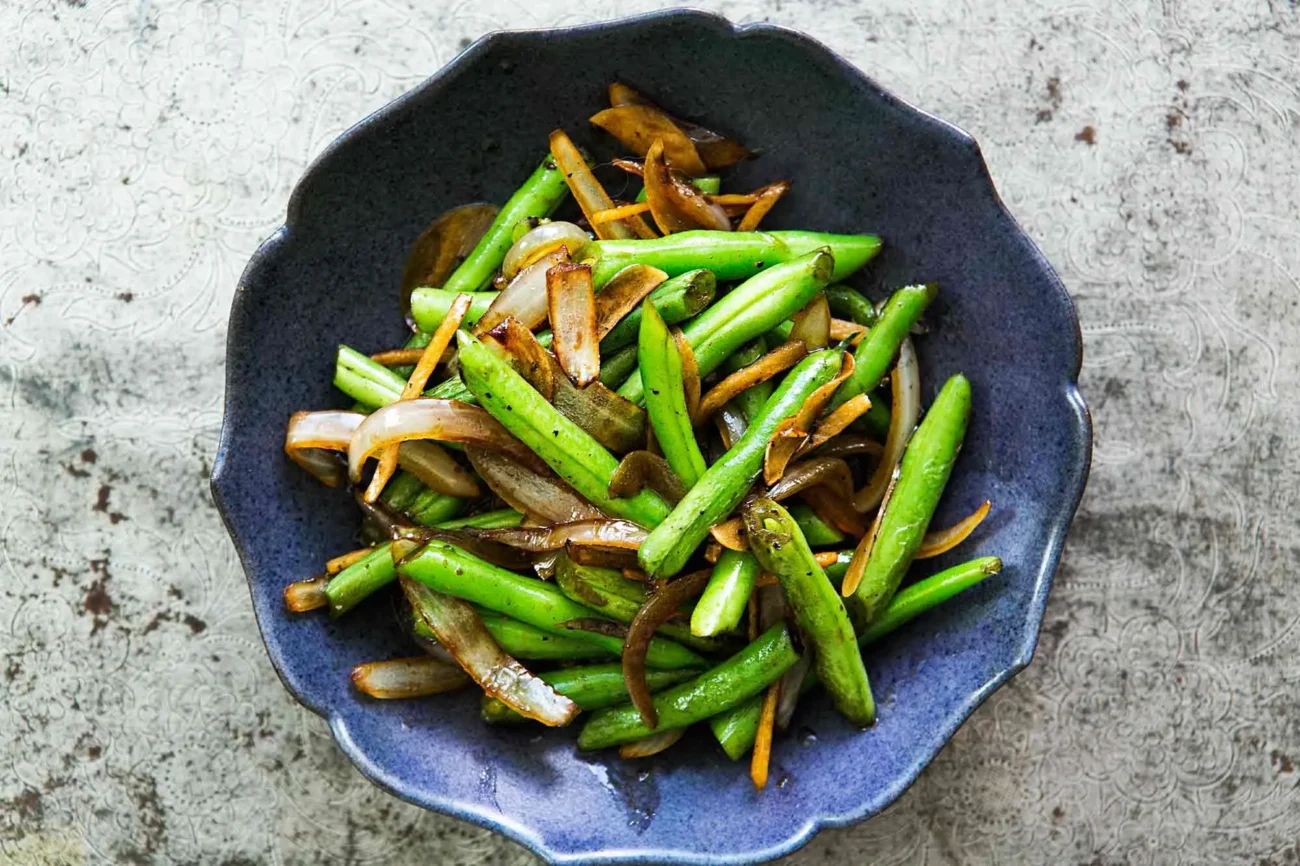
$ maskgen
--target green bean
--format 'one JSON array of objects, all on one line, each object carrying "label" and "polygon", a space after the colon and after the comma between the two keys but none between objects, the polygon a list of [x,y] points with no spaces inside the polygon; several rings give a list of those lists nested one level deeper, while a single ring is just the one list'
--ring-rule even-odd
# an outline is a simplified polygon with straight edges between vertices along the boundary
[{"label": "green bean", "polygon": [[[621,664],[615,663],[566,668],[542,673],[538,675],[558,693],[567,697],[586,712],[626,702],[628,694]],[[484,695],[481,704],[481,715],[484,721],[494,724],[518,724],[528,720],[497,699]],[[657,692],[690,678],[694,675],[690,670],[656,671],[647,671],[646,679],[651,692]]]},{"label": "green bean", "polygon": [[[704,175],[689,179],[689,181],[695,188],[704,193],[711,195],[717,195],[721,188],[721,178],[717,175]],[[647,192],[644,187],[639,191],[635,200],[637,203],[646,201]]]},{"label": "green bean", "polygon": [[[432,389],[425,392],[423,396],[431,398],[457,400],[471,404],[477,404],[477,400],[459,375],[454,375],[440,383]],[[445,447],[450,443],[442,443]]]},{"label": "green bean", "polygon": [[715,564],[708,584],[697,602],[691,617],[691,632],[702,637],[714,636],[736,628],[743,615],[761,569],[757,560],[752,554],[724,549]]},{"label": "green bean", "polygon": [[638,350],[638,364],[646,390],[645,403],[654,434],[666,460],[687,488],[693,486],[708,468],[696,440],[683,386],[682,358],[676,341],[654,306],[648,300],[642,304],[642,317]]},{"label": "green bean", "polygon": [[[558,588],[541,580],[516,574],[488,563],[449,543],[435,539],[403,561],[402,573],[440,592],[457,597],[549,632],[583,640],[616,654],[621,654],[623,641],[619,638],[590,631],[561,627],[563,623],[599,617],[596,612],[567,598]],[[689,649],[660,638],[653,638],[646,661],[650,667],[661,668],[699,667],[705,661]]]},{"label": "green bean", "polygon": [[634,343],[618,350],[608,358],[602,357],[600,380],[608,388],[617,389],[637,367],[638,353],[638,346]]},{"label": "green bean", "polygon": [[418,525],[431,526],[455,517],[465,507],[465,500],[427,488],[414,476],[404,470],[398,472],[386,486],[380,499],[392,509],[403,513]]},{"label": "green bean", "polygon": [[533,173],[505,204],[473,250],[447,279],[442,288],[452,292],[474,292],[486,287],[502,264],[506,254],[513,243],[513,231],[518,221],[532,217],[545,217],[550,215],[567,196],[568,187],[563,174],[548,155]]},{"label": "green bean", "polygon": [[[753,419],[758,416],[767,400],[773,392],[773,385],[771,381],[765,381],[747,389],[731,400],[744,416],[747,422],[752,423]],[[767,350],[766,341],[761,337],[737,349],[723,364],[723,370],[729,374],[757,361]]]},{"label": "green bean", "polygon": [[[531,661],[554,661],[569,662],[609,658],[610,651],[585,641],[548,632],[480,607],[475,607],[476,611],[494,640],[513,658]],[[434,632],[417,612],[413,617],[413,632],[418,639],[436,640]]]},{"label": "green bean", "polygon": [[[555,583],[567,597],[619,622],[630,623],[649,596],[645,584],[625,578],[619,571],[613,569],[579,565],[567,556],[561,556],[556,560]],[[682,623],[670,621],[659,627],[658,632],[685,645],[704,652],[716,653],[725,649],[726,645],[721,641],[694,635],[689,627]]]},{"label": "green bean", "polygon": [[[858,639],[862,646],[869,645],[964,590],[1001,571],[1002,563],[997,557],[983,557],[954,567],[919,581],[896,595],[884,612]],[[755,740],[761,713],[761,695],[710,719],[711,730],[728,756],[735,760],[748,753]],[[811,690],[818,682],[815,672],[811,670],[801,686],[801,694]],[[845,568],[852,551],[840,555]],[[835,579],[828,568],[827,575]]]},{"label": "green bean", "polygon": [[891,414],[890,397],[884,389],[879,388],[871,393],[871,405],[867,412],[853,424],[855,428],[860,428],[879,441],[883,442],[887,437]]},{"label": "green bean", "polygon": [[439,529],[463,529],[468,528],[485,529],[517,527],[521,525],[524,515],[511,508],[505,508],[442,522],[437,525]]},{"label": "green bean", "polygon": [[[413,290],[410,297],[412,317],[423,333],[430,333],[438,327],[446,316],[454,300],[461,293],[439,288],[429,287],[420,287]],[[474,292],[469,310],[462,321],[462,327],[473,325],[483,316],[499,293],[491,291]]]},{"label": "green bean", "polygon": [[[716,294],[716,279],[710,271],[703,269],[696,269],[668,279],[651,292],[648,298],[669,326],[677,324],[696,315],[713,302]],[[602,358],[630,345],[635,345],[638,339],[642,309],[638,306],[617,323],[601,341],[600,346]]]},{"label": "green bean", "polygon": [[609,482],[619,463],[603,446],[573,422],[562,415],[502,359],[490,351],[476,338],[461,330],[457,335],[460,351],[461,376],[481,405],[554,470],[560,477],[604,512],[647,526],[656,526],[670,512],[667,503],[653,491],[645,490],[630,498],[614,498],[609,495]]},{"label": "green bean", "polygon": [[814,668],[831,694],[836,708],[853,723],[864,727],[875,723],[875,706],[862,657],[849,616],[840,597],[815,559],[810,547],[790,514],[776,502],[763,498],[750,503],[743,511],[748,538],[754,554],[765,569],[776,576],[799,625],[814,651]]},{"label": "green bean", "polygon": [[[687,726],[720,713],[759,693],[791,667],[799,658],[785,623],[778,623],[735,655],[691,681],[672,687],[656,696],[654,702],[659,724],[655,730],[665,730]],[[599,749],[641,738],[655,732],[644,724],[639,711],[630,704],[599,711],[587,722],[579,736],[578,745],[584,751]]]},{"label": "green bean", "polygon": [[331,617],[336,617],[350,610],[371,594],[397,579],[389,544],[380,544],[369,554],[336,574],[328,581],[325,589]]},{"label": "green bean", "polygon": [[888,371],[904,338],[937,294],[937,286],[933,284],[904,287],[894,292],[882,311],[877,322],[855,350],[855,366],[853,372],[839,388],[832,401],[831,408],[837,407],[858,394],[874,390]]},{"label": "green bean", "polygon": [[880,614],[893,596],[921,544],[963,441],[971,409],[971,385],[960,372],[946,382],[906,446],[892,494],[884,507],[861,580],[853,595],[862,608],[863,621],[869,624]]},{"label": "green bean", "polygon": [[[815,250],[805,256],[768,268],[730,292],[684,326],[682,332],[695,353],[700,376],[707,376],[744,344],[754,339],[797,312],[826,284],[834,264],[832,257],[824,250]],[[622,396],[639,404],[645,400],[640,376],[634,373],[617,391]]]},{"label": "green bean", "polygon": [[380,498],[389,508],[398,511],[404,511],[425,488],[418,478],[404,470],[399,470],[384,488]]},{"label": "green bean", "polygon": [[830,279],[841,280],[859,269],[876,255],[882,243],[875,235],[844,235],[804,231],[730,232],[700,230],[681,232],[650,240],[594,241],[579,251],[578,257],[585,260],[595,259],[593,278],[596,285],[601,286],[627,264],[640,263],[659,268],[672,276],[697,268],[708,268],[721,281],[745,280],[774,265],[791,261],[818,249],[829,247],[836,263]]},{"label": "green bean", "polygon": [[350,347],[340,345],[337,351],[334,384],[351,398],[363,404],[370,410],[395,402],[399,398],[406,383],[400,376]]},{"label": "green bean", "polygon": [[676,574],[707,535],[709,527],[725,518],[739,503],[761,470],[767,444],[781,422],[797,412],[815,390],[833,379],[840,370],[844,352],[839,349],[827,349],[810,354],[794,367],[767,403],[759,417],[720,459],[712,465],[665,519],[642,541],[637,557],[645,572],[653,578],[665,578]]},{"label": "green bean", "polygon": [[854,549],[837,551],[837,560],[832,564],[823,568],[829,580],[834,584],[838,585],[842,580],[845,574],[854,554]]},{"label": "green bean", "polygon": [[878,318],[873,305],[863,294],[847,285],[829,286],[825,291],[833,315],[839,318],[869,327],[874,326]]},{"label": "green bean", "polygon": [[836,545],[842,543],[847,537],[844,533],[826,522],[810,507],[803,503],[797,503],[788,508],[791,514],[809,545],[815,547],[823,547]]}]

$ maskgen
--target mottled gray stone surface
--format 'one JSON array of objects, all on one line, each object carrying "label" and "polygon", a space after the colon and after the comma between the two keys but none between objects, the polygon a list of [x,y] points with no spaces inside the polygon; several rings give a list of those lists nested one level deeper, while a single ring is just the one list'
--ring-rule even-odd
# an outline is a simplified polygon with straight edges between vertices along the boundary
[{"label": "mottled gray stone surface", "polygon": [[[0,860],[10,863],[530,863],[527,852],[486,832],[414,809],[372,788],[337,753],[321,721],[295,704],[276,681],[255,629],[242,577],[206,488],[220,416],[225,318],[237,275],[251,250],[280,223],[289,190],[309,159],[347,125],[420,81],[487,29],[590,21],[651,8],[655,0],[568,5],[557,2],[151,2],[6,0],[0,9]],[[982,707],[916,785],[884,816],[852,829],[823,833],[788,863],[1295,863],[1300,857],[1300,535],[1296,526],[1300,249],[1300,10],[1284,0],[953,3],[949,0],[759,0],[709,5],[740,21],[767,19],[809,30],[904,96],[973,132],[1009,205],[1057,266],[1078,303],[1088,351],[1082,383],[1098,425],[1094,476],[1066,550],[1034,665]]]}]

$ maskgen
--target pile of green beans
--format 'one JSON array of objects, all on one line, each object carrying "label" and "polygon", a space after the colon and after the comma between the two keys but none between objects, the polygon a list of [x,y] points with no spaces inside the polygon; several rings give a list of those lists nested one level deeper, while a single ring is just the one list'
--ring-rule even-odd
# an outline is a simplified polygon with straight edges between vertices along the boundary
[{"label": "pile of green beans", "polygon": [[[458,252],[473,249],[439,284],[410,290],[408,351],[371,356],[344,344],[337,348],[333,382],[353,405],[346,423],[428,439],[392,418],[413,417],[402,400],[422,347],[455,334],[432,378],[419,378],[416,409],[448,411],[477,432],[441,444],[464,471],[481,470],[476,499],[438,493],[437,454],[374,481],[361,537],[372,545],[329,564],[329,576],[298,584],[295,612],[318,606],[339,618],[398,581],[409,592],[436,593],[458,611],[455,620],[424,611],[401,625],[421,647],[447,664],[458,662],[484,686],[480,715],[489,724],[521,725],[535,708],[505,689],[519,679],[566,707],[562,716],[533,715],[551,725],[583,713],[578,748],[601,750],[706,721],[728,756],[765,755],[778,696],[825,686],[836,709],[856,728],[878,723],[869,677],[871,644],[1002,569],[998,558],[985,555],[905,584],[915,560],[947,548],[925,538],[953,471],[971,418],[972,383],[958,371],[947,379],[915,431],[894,429],[888,401],[897,356],[938,294],[934,284],[904,285],[878,304],[846,282],[882,248],[878,235],[803,231],[682,231],[648,238],[620,213],[598,240],[562,223],[533,232],[561,210],[572,186],[589,218],[591,189],[578,186],[562,149],[542,161],[478,239],[459,238]],[[546,299],[557,332],[535,325],[537,349],[512,321],[476,333],[474,324],[520,299],[508,277],[557,247],[536,250],[526,239],[563,237],[572,260],[590,265],[595,304],[604,317],[587,346],[599,345],[600,382],[554,380],[577,341],[560,342],[551,360],[542,354],[580,325],[560,320],[554,296]],[[857,515],[846,497],[873,475],[878,448],[863,435],[902,454],[879,512]],[[575,407],[604,418],[637,417],[632,435],[610,439]],[[599,295],[619,271],[635,264],[660,269],[653,281],[619,280]],[[719,195],[725,178],[710,174],[688,179],[696,196]],[[482,673],[483,657],[508,658],[498,683]],[[498,648],[468,663],[459,639]],[[700,393],[742,369],[714,399],[698,409]],[[801,485],[824,485],[819,495],[780,479],[801,467]],[[497,470],[475,448],[492,450],[513,460]],[[663,225],[652,185],[647,224]],[[826,421],[852,399],[853,418]],[[784,345],[793,335],[820,349]]]}]

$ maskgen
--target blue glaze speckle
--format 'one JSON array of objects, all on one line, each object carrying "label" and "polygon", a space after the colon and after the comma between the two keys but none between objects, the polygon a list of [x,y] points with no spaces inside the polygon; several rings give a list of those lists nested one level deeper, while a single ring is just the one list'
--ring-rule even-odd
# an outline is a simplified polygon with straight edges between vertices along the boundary
[{"label": "blue glaze speckle", "polygon": [[[1086,482],[1092,440],[1087,412],[1076,388],[1082,346],[1072,304],[1050,266],[1001,205],[973,139],[893,97],[822,46],[798,33],[765,24],[736,28],[718,16],[680,11],[561,31],[492,34],[477,43],[435,77],[348,131],[311,166],[291,198],[286,225],[259,249],[241,279],[230,319],[225,417],[212,487],[246,570],[257,619],[276,670],[292,694],[328,720],[341,748],[369,778],[408,801],[502,831],[554,863],[750,864],[790,852],[823,826],[843,825],[879,812],[905,789],[977,705],[1031,659],[1062,540]],[[550,130],[560,125],[603,158],[614,153],[609,141],[586,124],[612,79],[626,80],[682,114],[715,124],[763,154],[728,175],[728,189],[740,190],[783,176],[795,186],[770,217],[769,227],[882,233],[886,251],[854,282],[877,297],[905,283],[935,280],[942,287],[918,346],[928,402],[947,375],[961,369],[975,385],[974,421],[936,523],[946,525],[990,497],[995,510],[972,544],[914,570],[928,572],[976,555],[1002,555],[1006,571],[872,648],[867,662],[879,703],[879,724],[868,732],[852,729],[819,697],[801,708],[791,732],[776,738],[771,787],[755,793],[744,766],[728,761],[702,728],[667,753],[638,763],[576,753],[573,732],[490,729],[478,719],[478,698],[468,693],[418,702],[375,702],[356,695],[346,675],[353,663],[410,652],[385,593],[338,622],[284,612],[282,588],[350,545],[358,520],[347,496],[320,488],[281,454],[284,424],[293,409],[345,405],[331,385],[334,346],[342,341],[366,351],[395,346],[402,332],[396,290],[407,248],[432,217],[448,207],[474,200],[502,201],[534,166]],[[567,86],[554,89],[550,76],[517,75],[519,67],[556,70]]]}]

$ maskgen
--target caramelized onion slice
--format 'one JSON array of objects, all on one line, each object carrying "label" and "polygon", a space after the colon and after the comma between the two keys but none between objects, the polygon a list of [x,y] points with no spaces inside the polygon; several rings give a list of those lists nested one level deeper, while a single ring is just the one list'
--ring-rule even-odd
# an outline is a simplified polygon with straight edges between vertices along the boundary
[{"label": "caramelized onion slice", "polygon": [[[723,168],[753,156],[752,152],[735,140],[692,122],[668,115],[671,120],[691,139],[704,163],[711,169]],[[658,108],[654,103],[625,84],[615,82],[608,87],[611,106],[638,105]]]},{"label": "caramelized onion slice", "polygon": [[689,137],[662,110],[646,105],[624,105],[600,111],[589,119],[592,124],[606,131],[636,155],[645,156],[656,141],[662,141],[666,159],[675,169],[689,176],[696,176],[706,173],[707,168]]},{"label": "caramelized onion slice", "polygon": [[471,463],[486,485],[509,505],[522,513],[535,516],[551,523],[568,523],[581,520],[603,518],[607,516],[552,473],[535,470],[505,454],[471,445],[465,450]]},{"label": "caramelized onion slice", "polygon": [[446,450],[436,443],[427,441],[406,441],[397,446],[397,464],[420,480],[425,485],[446,495],[467,499],[479,496],[481,491],[472,474],[462,467]]},{"label": "caramelized onion slice", "polygon": [[600,367],[599,340],[596,317],[596,303],[591,265],[567,262],[554,265],[547,272],[547,305],[553,333],[553,346],[560,366],[579,389],[598,379]]},{"label": "caramelized onion slice", "polygon": [[498,212],[498,208],[488,204],[470,204],[446,211],[432,222],[413,244],[408,255],[400,281],[401,307],[404,318],[413,330],[418,330],[410,312],[410,295],[414,288],[424,286],[440,287],[460,263],[469,255],[490,226]]},{"label": "caramelized onion slice", "polygon": [[[796,456],[812,451],[840,435],[849,425],[867,412],[871,407],[871,401],[868,395],[864,393],[855,396],[819,420],[815,429],[809,438],[800,448]],[[878,447],[874,453],[881,453]]]},{"label": "caramelized onion slice", "polygon": [[833,379],[813,392],[797,412],[778,426],[766,448],[764,462],[764,480],[769,486],[775,484],[782,476],[788,463],[810,437],[814,421],[827,405],[842,382],[852,374],[854,367],[854,356],[850,353],[845,353],[840,373]]},{"label": "caramelized onion slice", "polygon": [[842,597],[850,597],[855,592],[861,581],[885,512],[894,491],[899,474],[898,467],[896,463],[889,475],[889,483],[885,490],[878,510],[870,528],[861,538],[847,567],[841,587]]},{"label": "caramelized onion slice", "polygon": [[345,480],[344,466],[330,452],[347,450],[354,433],[366,418],[362,413],[342,411],[322,411],[310,412],[300,411],[292,414],[287,425],[284,450],[291,459],[327,486],[338,488]]},{"label": "caramelized onion slice", "polygon": [[629,625],[622,655],[623,674],[630,698],[648,727],[652,729],[657,728],[658,716],[646,678],[646,657],[651,639],[658,628],[672,618],[682,604],[695,598],[703,591],[711,575],[711,569],[704,569],[672,580],[655,590],[642,605]]},{"label": "caramelized onion slice", "polygon": [[696,229],[731,231],[731,222],[723,208],[710,202],[705,195],[673,174],[664,157],[664,143],[657,139],[649,146],[644,165],[644,178],[647,201],[656,224],[665,234]]},{"label": "caramelized onion slice", "polygon": [[573,195],[598,238],[606,240],[655,237],[654,233],[639,216],[597,223],[591,219],[595,214],[613,207],[613,202],[592,172],[577,147],[562,129],[557,129],[550,134],[550,149],[555,162],[563,173]]},{"label": "caramelized onion slice", "polygon": [[780,501],[797,493],[815,486],[822,485],[845,500],[849,500],[853,492],[853,481],[850,467],[843,459],[831,457],[818,457],[797,463],[789,467],[781,480],[767,490],[767,496],[775,501]]},{"label": "caramelized onion slice", "polygon": [[952,549],[966,539],[983,521],[991,509],[991,501],[986,500],[975,511],[949,528],[928,532],[925,536],[915,558],[920,559],[935,557]]},{"label": "caramelized onion slice", "polygon": [[626,759],[632,759],[648,757],[659,754],[678,742],[686,732],[687,728],[681,727],[654,733],[647,737],[623,744],[619,748],[619,757]]},{"label": "caramelized onion slice", "polygon": [[483,539],[494,541],[531,552],[548,552],[563,549],[568,545],[592,545],[607,548],[637,550],[649,531],[630,521],[608,518],[603,518],[555,525],[548,527],[520,527],[477,530],[471,529],[469,533]]},{"label": "caramelized onion slice", "polygon": [[548,309],[547,274],[550,268],[568,260],[567,248],[560,247],[545,254],[519,272],[497,296],[474,327],[474,334],[485,335],[508,317],[513,317],[530,330],[546,321]]},{"label": "caramelized onion slice", "polygon": [[881,503],[896,466],[901,459],[920,415],[920,382],[917,358],[910,338],[905,338],[901,343],[897,362],[891,378],[892,396],[892,409],[889,427],[881,459],[868,483],[856,493],[853,500],[855,508],[866,513]]},{"label": "caramelized onion slice", "polygon": [[865,517],[852,506],[852,499],[823,486],[817,486],[806,489],[799,494],[820,518],[837,529],[856,538],[862,536],[867,530]]},{"label": "caramelized onion slice", "polygon": [[586,232],[574,223],[563,221],[545,222],[528,231],[513,244],[504,258],[501,272],[504,279],[509,281],[521,270],[545,255],[564,247],[570,258],[591,239]]},{"label": "caramelized onion slice", "polygon": [[649,488],[674,505],[685,496],[686,487],[664,458],[647,450],[636,450],[625,455],[611,477],[609,495],[620,498],[629,498],[638,494],[642,489]]},{"label": "caramelized onion slice", "polygon": [[668,279],[668,275],[660,269],[642,264],[633,264],[618,271],[595,297],[597,339],[602,339],[625,317],[633,310],[656,288]]},{"label": "caramelized onion slice", "polygon": [[825,348],[830,344],[831,313],[827,299],[824,292],[820,292],[794,317],[790,340],[802,341],[810,352]]},{"label": "caramelized onion slice", "polygon": [[783,344],[765,354],[750,364],[725,377],[704,395],[694,419],[695,424],[701,424],[733,398],[754,386],[771,379],[797,364],[807,353],[807,347],[801,342],[792,341]]},{"label": "caramelized onion slice", "polygon": [[284,594],[285,605],[288,610],[295,613],[301,613],[324,608],[328,606],[328,599],[325,593],[325,588],[329,580],[329,574],[323,574],[304,580],[291,583],[285,587]]},{"label": "caramelized onion slice", "polygon": [[756,191],[757,200],[749,209],[737,227],[737,231],[753,231],[757,230],[762,220],[778,201],[789,189],[791,185],[789,181],[780,181]]},{"label": "caramelized onion slice", "polygon": [[461,668],[427,655],[419,657],[404,658],[360,664],[351,670],[351,679],[355,688],[370,697],[378,699],[402,699],[429,696],[461,688],[469,683],[470,679]]}]

